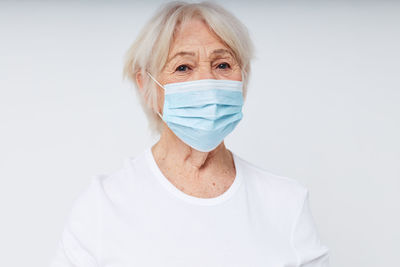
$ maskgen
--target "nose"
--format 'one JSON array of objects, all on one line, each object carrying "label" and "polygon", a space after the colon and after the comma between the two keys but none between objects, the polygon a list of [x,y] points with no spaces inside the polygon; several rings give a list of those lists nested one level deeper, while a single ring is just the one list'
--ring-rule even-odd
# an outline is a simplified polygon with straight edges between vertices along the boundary
[{"label": "nose", "polygon": [[216,75],[215,74],[212,70],[212,67],[211,67],[208,62],[207,66],[202,66],[198,68],[196,72],[195,71],[193,78],[195,79],[193,80],[211,79],[216,79]]}]

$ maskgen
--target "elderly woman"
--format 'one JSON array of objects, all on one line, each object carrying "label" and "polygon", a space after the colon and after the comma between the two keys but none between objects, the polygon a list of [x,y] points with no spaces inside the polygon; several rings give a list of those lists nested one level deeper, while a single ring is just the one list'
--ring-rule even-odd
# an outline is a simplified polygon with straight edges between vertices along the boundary
[{"label": "elderly woman", "polygon": [[242,118],[242,107],[246,94],[252,54],[252,44],[246,29],[233,15],[217,5],[205,2],[199,3],[172,2],[163,5],[145,27],[127,53],[124,74],[134,82],[142,105],[150,121],[151,128],[160,133],[159,141],[134,157],[127,157],[122,168],[107,175],[98,175],[93,178],[90,185],[76,199],[69,214],[58,249],[51,266],[103,267],[168,266],[231,267],[235,266],[290,267],[300,266],[315,267],[328,267],[328,248],[321,244],[310,210],[308,189],[294,179],[277,175],[251,164],[226,148],[223,139],[235,128]]}]

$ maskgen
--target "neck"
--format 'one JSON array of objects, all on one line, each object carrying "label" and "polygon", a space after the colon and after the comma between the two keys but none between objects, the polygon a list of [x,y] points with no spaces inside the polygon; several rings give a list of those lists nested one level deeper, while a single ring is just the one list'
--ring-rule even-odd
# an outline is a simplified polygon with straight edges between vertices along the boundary
[{"label": "neck", "polygon": [[221,168],[230,168],[233,161],[232,156],[229,150],[227,150],[223,142],[213,150],[209,152],[202,152],[194,149],[183,142],[167,127],[165,127],[158,142],[154,145],[153,150],[154,154],[159,160],[164,162],[171,166],[179,166],[186,173],[194,173],[196,177],[201,172],[206,172],[207,169]]}]

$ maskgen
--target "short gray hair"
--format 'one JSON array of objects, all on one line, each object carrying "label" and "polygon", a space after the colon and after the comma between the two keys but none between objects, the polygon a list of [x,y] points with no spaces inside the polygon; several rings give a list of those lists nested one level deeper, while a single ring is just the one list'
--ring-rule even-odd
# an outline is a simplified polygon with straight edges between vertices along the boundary
[{"label": "short gray hair", "polygon": [[[151,73],[155,78],[161,72],[167,61],[170,46],[173,40],[174,34],[179,26],[193,18],[201,18],[209,27],[232,51],[242,71],[243,83],[243,97],[246,98],[247,92],[248,81],[250,73],[250,61],[253,56],[253,44],[251,40],[247,29],[234,15],[218,5],[207,1],[199,3],[188,3],[180,1],[174,1],[162,5],[141,31],[137,38],[126,53],[123,72],[123,77],[127,78],[133,82],[137,90],[135,90],[149,122],[149,126],[152,133],[161,133],[163,123],[161,119],[157,114],[158,109],[156,84],[146,75],[146,71]],[[143,79],[143,94],[139,93],[139,88],[136,82],[136,73],[141,72]]]}]

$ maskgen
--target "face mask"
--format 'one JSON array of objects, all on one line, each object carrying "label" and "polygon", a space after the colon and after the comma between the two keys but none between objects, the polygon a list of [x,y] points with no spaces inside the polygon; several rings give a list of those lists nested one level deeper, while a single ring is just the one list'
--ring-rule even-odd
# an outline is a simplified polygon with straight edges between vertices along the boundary
[{"label": "face mask", "polygon": [[243,101],[242,88],[243,84],[241,81],[225,80],[207,79],[183,82],[173,83],[162,85],[148,72],[147,73],[152,79],[165,90],[164,99],[163,114],[157,113],[161,118],[175,134],[186,144],[199,151],[208,152],[216,148],[223,140],[236,126],[242,118],[242,109]]}]

